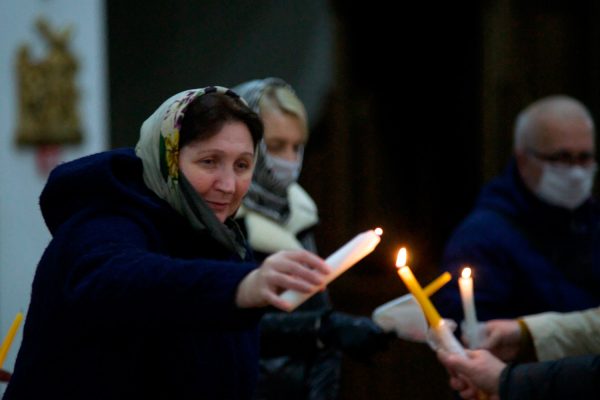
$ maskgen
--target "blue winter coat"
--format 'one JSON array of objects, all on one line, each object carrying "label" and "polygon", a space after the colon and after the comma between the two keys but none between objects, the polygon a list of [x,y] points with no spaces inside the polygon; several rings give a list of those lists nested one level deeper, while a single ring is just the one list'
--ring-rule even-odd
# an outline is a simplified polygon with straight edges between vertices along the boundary
[{"label": "blue winter coat", "polygon": [[233,304],[238,283],[257,266],[226,250],[205,231],[198,231],[144,185],[142,178],[142,164],[130,148],[102,153],[61,165],[53,171],[41,196],[42,213],[53,237],[40,262],[33,282],[31,302],[25,323],[23,339],[12,379],[5,393],[5,399],[237,399],[250,398],[255,386],[258,364],[258,310],[240,310]]},{"label": "blue winter coat", "polygon": [[455,279],[434,298],[443,316],[459,321],[464,319],[456,279],[465,265],[471,266],[474,270],[474,282],[475,300],[478,318],[484,320],[495,318],[510,318],[552,310],[562,312],[584,309],[600,305],[600,211],[596,202],[591,199],[574,211],[548,205],[533,195],[523,184],[513,159],[504,173],[483,188],[475,208],[453,233],[446,247],[442,265],[443,269],[450,271]]}]

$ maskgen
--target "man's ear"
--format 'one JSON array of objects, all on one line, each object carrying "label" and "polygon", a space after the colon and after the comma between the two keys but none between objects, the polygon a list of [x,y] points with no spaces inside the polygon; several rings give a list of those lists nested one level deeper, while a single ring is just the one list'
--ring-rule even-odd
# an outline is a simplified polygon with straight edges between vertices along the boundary
[{"label": "man's ear", "polygon": [[529,161],[526,152],[522,149],[515,149],[513,152],[517,165],[518,169],[521,171],[525,168],[526,168],[528,161]]},{"label": "man's ear", "polygon": [[539,165],[535,164],[531,156],[523,149],[517,149],[513,152],[516,162],[518,171],[521,178],[530,191],[534,191],[539,181],[541,172]]}]

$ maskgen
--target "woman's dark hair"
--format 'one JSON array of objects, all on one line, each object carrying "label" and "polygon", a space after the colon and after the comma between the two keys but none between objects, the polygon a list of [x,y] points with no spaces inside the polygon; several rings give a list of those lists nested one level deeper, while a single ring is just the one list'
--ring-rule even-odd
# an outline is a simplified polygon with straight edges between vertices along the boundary
[{"label": "woman's dark hair", "polygon": [[258,115],[245,105],[235,93],[231,92],[226,93],[212,92],[199,96],[190,103],[186,109],[181,123],[179,145],[180,149],[186,145],[198,139],[207,139],[219,132],[223,125],[229,122],[240,122],[245,124],[249,129],[255,148],[263,136],[263,125]]}]

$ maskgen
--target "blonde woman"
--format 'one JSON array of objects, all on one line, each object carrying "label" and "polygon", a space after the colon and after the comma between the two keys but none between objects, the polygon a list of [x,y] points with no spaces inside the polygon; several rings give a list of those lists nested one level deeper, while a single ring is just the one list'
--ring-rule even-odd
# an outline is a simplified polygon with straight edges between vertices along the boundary
[{"label": "blonde woman", "polygon": [[[250,245],[259,259],[281,250],[304,249],[317,254],[313,231],[319,220],[315,203],[297,181],[301,170],[305,145],[308,138],[308,126],[305,108],[289,84],[278,78],[249,81],[234,88],[261,118],[264,126],[264,136],[258,147],[256,167],[251,186],[236,217],[245,231]],[[341,352],[363,359],[386,344],[387,337],[368,317],[357,317],[334,311],[329,301],[327,292],[320,292],[292,313],[268,312],[261,321],[261,365],[257,399],[336,399],[339,389]]]}]

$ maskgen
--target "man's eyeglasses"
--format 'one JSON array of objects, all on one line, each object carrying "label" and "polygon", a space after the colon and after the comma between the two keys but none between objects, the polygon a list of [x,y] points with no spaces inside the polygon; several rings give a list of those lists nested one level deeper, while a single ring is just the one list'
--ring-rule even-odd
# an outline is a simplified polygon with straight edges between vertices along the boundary
[{"label": "man's eyeglasses", "polygon": [[583,152],[575,154],[564,151],[559,151],[552,153],[547,154],[539,152],[533,149],[527,149],[527,152],[539,160],[544,161],[555,164],[559,164],[572,166],[576,165],[581,166],[587,166],[593,164],[595,161],[595,154],[592,152]]}]

